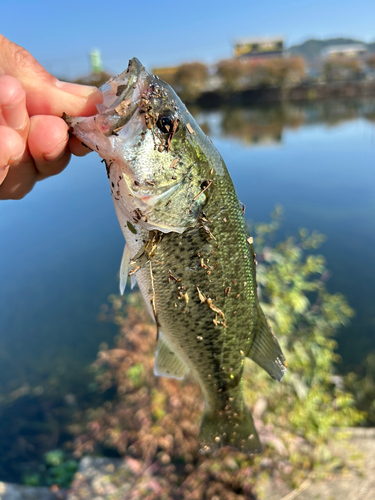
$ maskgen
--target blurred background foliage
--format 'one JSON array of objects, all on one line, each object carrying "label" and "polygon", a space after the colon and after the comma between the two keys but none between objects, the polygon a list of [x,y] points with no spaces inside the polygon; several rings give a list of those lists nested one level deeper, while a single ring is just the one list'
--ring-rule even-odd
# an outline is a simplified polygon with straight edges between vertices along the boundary
[{"label": "blurred background foliage", "polygon": [[[375,54],[370,54],[366,59],[355,57],[336,56],[328,58],[320,64],[319,71],[312,71],[304,57],[297,55],[290,55],[286,57],[268,57],[263,59],[235,58],[224,59],[213,65],[208,65],[198,61],[181,64],[173,67],[153,68],[151,71],[174,88],[183,101],[190,103],[198,100],[200,96],[206,92],[239,92],[252,89],[273,88],[290,88],[305,84],[324,84],[339,83],[343,84],[351,82],[366,81],[368,73],[375,70]],[[98,72],[92,72],[82,77],[74,79],[75,83],[100,86],[106,82],[112,76],[107,72],[102,70]]]},{"label": "blurred background foliage", "polygon": [[[357,59],[352,59],[336,57],[325,62],[323,72],[327,82],[343,81],[352,80],[359,80],[361,77],[363,69],[363,64]],[[369,59],[368,64],[370,68],[372,63],[372,62]]]},{"label": "blurred background foliage", "polygon": [[283,86],[301,82],[305,74],[305,63],[302,57],[291,57],[287,58],[272,58],[260,60],[230,59],[220,61],[217,66],[217,74],[222,80],[223,88],[227,90],[238,90],[250,87],[275,86]]},{"label": "blurred background foliage", "polygon": [[[347,323],[354,313],[343,295],[328,293],[326,283],[329,275],[324,258],[315,252],[325,239],[322,234],[301,229],[298,237],[275,243],[283,209],[276,206],[271,223],[254,226],[258,280],[263,308],[281,343],[290,369],[281,384],[275,382],[253,362],[247,360],[244,377],[244,397],[251,410],[264,447],[263,454],[250,458],[233,450],[223,449],[213,458],[200,457],[196,448],[203,402],[198,384],[190,377],[181,382],[153,376],[156,329],[148,317],[139,293],[131,293],[125,298],[111,296],[112,309],[109,317],[120,327],[114,350],[103,346],[93,367],[100,392],[116,389],[116,396],[102,405],[90,408],[77,416],[78,425],[69,430],[76,434],[75,457],[96,452],[128,457],[135,470],[140,470],[137,498],[157,499],[182,498],[206,499],[217,495],[219,499],[250,498],[254,493],[261,495],[270,477],[296,487],[308,477],[322,477],[353,466],[347,459],[335,454],[328,445],[330,440],[343,437],[339,430],[365,422],[366,413],[356,408],[354,396],[344,386],[342,378],[337,376],[335,366],[339,362],[334,337],[338,329]],[[157,496],[153,485],[158,481]],[[145,470],[152,470],[152,476],[148,476]]]},{"label": "blurred background foliage", "polygon": [[206,84],[208,73],[208,67],[203,63],[199,62],[183,63],[176,68],[164,68],[159,70],[155,73],[163,80],[173,87],[178,93],[182,100],[190,102],[195,100],[201,93]]},{"label": "blurred background foliage", "polygon": [[68,458],[65,451],[61,449],[57,449],[45,453],[43,462],[39,466],[39,471],[25,474],[23,478],[23,484],[30,486],[40,486],[41,484],[49,486],[56,486],[66,488],[68,488],[73,479],[74,475],[78,469],[78,463],[76,459]]}]

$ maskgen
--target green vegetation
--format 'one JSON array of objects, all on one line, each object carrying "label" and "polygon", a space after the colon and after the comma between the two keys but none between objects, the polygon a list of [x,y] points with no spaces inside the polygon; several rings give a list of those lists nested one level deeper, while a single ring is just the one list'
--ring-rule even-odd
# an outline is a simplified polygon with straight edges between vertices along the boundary
[{"label": "green vegetation", "polygon": [[337,435],[333,430],[355,425],[363,420],[363,414],[355,408],[352,395],[334,383],[335,363],[338,359],[334,335],[339,327],[346,324],[354,312],[341,294],[330,294],[326,287],[327,272],[324,258],[315,252],[325,239],[320,233],[301,230],[298,236],[273,245],[279,227],[282,210],[276,207],[271,224],[257,224],[254,229],[258,266],[258,277],[263,307],[283,347],[290,369],[281,384],[275,382],[255,364],[248,360],[245,370],[244,397],[253,414],[264,448],[262,455],[251,457],[224,448],[212,458],[199,457],[197,450],[197,439],[203,406],[202,396],[196,382],[190,377],[182,382],[154,376],[155,328],[147,316],[139,294],[134,292],[125,299],[115,296],[111,297],[113,320],[120,326],[116,349],[102,349],[94,366],[101,391],[116,389],[117,394],[114,399],[85,413],[86,428],[79,433],[75,443],[76,455],[95,450],[112,450],[131,458],[134,468],[153,470],[149,478],[143,473],[135,483],[134,497],[147,499],[194,498],[200,500],[216,496],[221,499],[246,499],[256,492],[261,495],[269,476],[297,487],[306,477],[319,477],[339,471],[348,466],[345,459],[334,455],[327,443]]},{"label": "green vegetation", "polygon": [[364,362],[357,369],[355,373],[353,372],[347,374],[344,380],[346,389],[353,395],[355,402],[357,408],[365,413],[367,424],[373,427],[375,426],[375,353],[371,352],[366,358]]},{"label": "green vegetation", "polygon": [[293,442],[293,436],[300,435],[311,448],[309,454],[297,447],[290,457],[291,462],[300,469],[299,474],[303,476],[302,470],[311,468],[322,473],[338,462],[331,457],[326,445],[332,434],[332,429],[355,425],[363,420],[364,415],[355,408],[353,396],[334,384],[335,363],[340,360],[335,351],[337,344],[333,338],[338,328],[346,324],[354,313],[342,294],[330,294],[326,287],[327,271],[324,256],[313,254],[306,254],[306,250],[316,250],[324,240],[324,236],[317,232],[310,234],[304,229],[300,230],[298,239],[289,238],[273,247],[269,246],[269,239],[278,228],[279,207],[274,214],[275,220],[270,224],[256,225],[256,244],[259,254],[258,281],[263,293],[263,309],[282,344],[289,366],[289,373],[281,385],[269,385],[263,373],[251,367],[251,381],[256,383],[265,395],[268,411],[265,415],[265,424],[270,423],[277,429],[282,429],[283,442]]},{"label": "green vegetation", "polygon": [[58,449],[48,452],[44,456],[44,463],[39,466],[40,472],[36,472],[24,475],[23,483],[29,486],[36,486],[45,485],[50,486],[55,485],[66,488],[69,487],[74,475],[78,468],[78,464],[76,460],[67,458],[66,454],[62,449]]}]

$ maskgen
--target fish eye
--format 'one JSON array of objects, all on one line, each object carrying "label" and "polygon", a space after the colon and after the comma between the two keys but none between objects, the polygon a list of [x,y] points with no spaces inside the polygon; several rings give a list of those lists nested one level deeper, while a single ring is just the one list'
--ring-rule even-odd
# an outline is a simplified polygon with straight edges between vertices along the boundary
[{"label": "fish eye", "polygon": [[[173,123],[175,118],[174,117],[171,113],[163,113],[161,114],[160,114],[156,123],[157,126],[162,133],[169,133],[171,132]],[[178,126],[177,127],[175,131],[177,130]]]}]

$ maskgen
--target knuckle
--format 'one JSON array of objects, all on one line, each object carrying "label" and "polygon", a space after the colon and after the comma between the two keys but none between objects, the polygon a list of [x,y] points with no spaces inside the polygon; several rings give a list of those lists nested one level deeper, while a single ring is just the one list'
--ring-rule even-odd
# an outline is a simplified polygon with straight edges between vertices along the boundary
[{"label": "knuckle", "polygon": [[17,46],[17,47],[14,52],[13,56],[15,65],[20,68],[26,69],[30,68],[33,64],[34,63],[34,59],[29,52],[25,49],[21,47]]},{"label": "knuckle", "polygon": [[[6,75],[10,67],[15,67],[21,66],[21,68],[28,67],[30,63],[33,58],[27,50],[11,41],[4,36],[0,35],[0,52],[3,57],[3,63]],[[12,74],[11,70],[9,74]]]}]

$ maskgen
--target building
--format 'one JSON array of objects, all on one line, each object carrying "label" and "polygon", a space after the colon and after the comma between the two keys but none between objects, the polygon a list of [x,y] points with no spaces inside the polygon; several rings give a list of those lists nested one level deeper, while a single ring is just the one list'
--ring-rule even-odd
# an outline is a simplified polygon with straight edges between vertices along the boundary
[{"label": "building", "polygon": [[282,57],[284,53],[284,39],[281,37],[254,37],[245,39],[237,40],[234,44],[234,56],[238,58],[259,58],[278,57]]},{"label": "building", "polygon": [[322,53],[323,58],[327,59],[331,59],[336,57],[353,58],[357,58],[365,56],[367,53],[366,47],[362,44],[351,44],[349,45],[342,45],[330,46],[323,50]]}]

